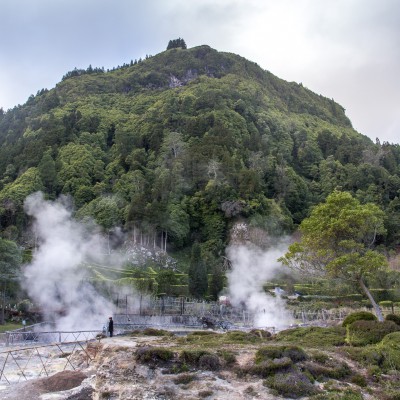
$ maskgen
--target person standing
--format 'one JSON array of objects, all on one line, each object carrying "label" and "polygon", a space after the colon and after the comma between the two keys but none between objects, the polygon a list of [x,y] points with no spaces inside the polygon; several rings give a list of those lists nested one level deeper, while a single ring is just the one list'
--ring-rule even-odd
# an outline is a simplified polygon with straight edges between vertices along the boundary
[{"label": "person standing", "polygon": [[109,317],[108,327],[108,331],[111,338],[113,335],[113,321],[112,317]]}]

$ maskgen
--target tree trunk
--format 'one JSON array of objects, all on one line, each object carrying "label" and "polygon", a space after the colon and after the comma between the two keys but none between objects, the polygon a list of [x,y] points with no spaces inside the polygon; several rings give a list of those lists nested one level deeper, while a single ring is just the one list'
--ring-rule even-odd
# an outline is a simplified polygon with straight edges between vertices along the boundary
[{"label": "tree trunk", "polygon": [[359,283],[361,287],[369,299],[373,307],[379,322],[385,321],[381,310],[379,306],[374,299],[368,288],[366,286],[362,278],[360,278],[359,281]]}]

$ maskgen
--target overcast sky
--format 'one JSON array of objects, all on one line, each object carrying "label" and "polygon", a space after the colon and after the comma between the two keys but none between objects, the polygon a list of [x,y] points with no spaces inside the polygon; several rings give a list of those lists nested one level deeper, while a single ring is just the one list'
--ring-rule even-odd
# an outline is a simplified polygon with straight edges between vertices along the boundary
[{"label": "overcast sky", "polygon": [[400,0],[0,0],[0,106],[5,110],[24,103],[30,95],[43,88],[52,89],[64,74],[74,68],[100,67],[109,68],[164,51],[170,39],[183,38],[189,47],[207,44],[218,50],[235,53],[257,63],[263,68],[283,79],[300,83],[316,93],[332,98],[343,106],[355,129],[375,141],[377,137],[383,142],[400,143]]}]

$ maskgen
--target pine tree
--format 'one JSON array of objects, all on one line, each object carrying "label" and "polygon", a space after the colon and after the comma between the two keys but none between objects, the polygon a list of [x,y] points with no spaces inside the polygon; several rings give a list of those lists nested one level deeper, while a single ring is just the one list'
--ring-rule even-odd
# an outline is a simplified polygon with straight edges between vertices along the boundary
[{"label": "pine tree", "polygon": [[178,48],[187,49],[187,46],[184,40],[185,39],[179,38],[178,39],[170,40],[168,44],[167,49],[168,50],[175,48]]},{"label": "pine tree", "polygon": [[199,243],[196,242],[192,247],[191,259],[188,273],[189,287],[189,292],[193,297],[200,298],[204,296],[207,292],[208,286],[208,281],[206,267],[201,255],[201,251]]}]

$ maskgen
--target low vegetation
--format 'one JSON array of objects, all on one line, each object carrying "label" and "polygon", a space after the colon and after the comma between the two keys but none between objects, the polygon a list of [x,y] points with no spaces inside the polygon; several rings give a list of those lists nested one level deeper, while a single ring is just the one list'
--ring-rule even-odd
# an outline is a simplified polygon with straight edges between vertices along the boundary
[{"label": "low vegetation", "polygon": [[[185,337],[176,337],[158,336],[157,346],[138,348],[137,353],[138,361],[148,365],[160,367],[164,374],[177,375],[172,381],[178,385],[188,385],[199,378],[198,371],[229,372],[239,380],[254,382],[261,380],[266,390],[273,394],[288,398],[299,398],[307,396],[311,400],[364,400],[366,395],[385,400],[395,400],[399,398],[400,345],[400,330],[393,320],[378,322],[366,314],[359,314],[350,318],[353,322],[333,327],[300,327],[286,330],[273,335],[261,334],[256,330],[251,332],[235,331],[220,333],[209,331],[192,332]],[[200,398],[204,398],[213,393],[212,389],[201,392]],[[250,352],[252,356],[243,364],[242,356]],[[255,395],[256,391],[250,383],[246,391]],[[346,340],[350,331],[353,340]],[[160,347],[159,344],[167,345],[168,348]],[[363,315],[365,319],[358,319]]]}]

